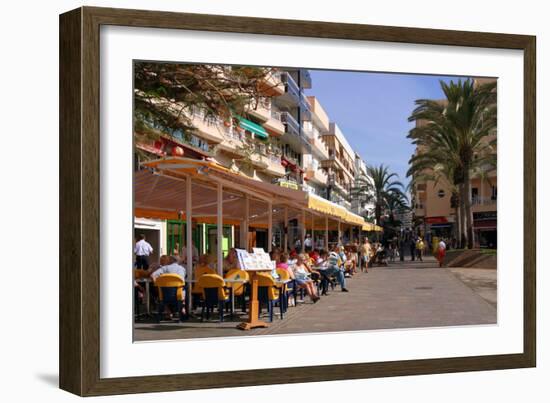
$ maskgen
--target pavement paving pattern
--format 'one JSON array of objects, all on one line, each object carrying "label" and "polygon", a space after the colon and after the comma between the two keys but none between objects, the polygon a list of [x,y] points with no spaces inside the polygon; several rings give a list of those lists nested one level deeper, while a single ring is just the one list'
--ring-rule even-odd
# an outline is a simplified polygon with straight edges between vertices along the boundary
[{"label": "pavement paving pattern", "polygon": [[217,321],[201,322],[194,320],[183,323],[136,323],[134,331],[135,341],[216,337],[222,337],[301,333],[309,333],[362,330],[495,324],[497,319],[496,302],[496,271],[481,270],[464,272],[456,269],[439,268],[433,259],[428,258],[423,262],[396,262],[387,267],[377,267],[369,269],[369,273],[359,273],[348,280],[349,293],[342,293],[339,286],[315,305],[307,299],[296,307],[290,307],[283,321],[276,317],[269,327],[244,332],[235,328],[236,324],[245,319],[245,315],[222,324]]}]

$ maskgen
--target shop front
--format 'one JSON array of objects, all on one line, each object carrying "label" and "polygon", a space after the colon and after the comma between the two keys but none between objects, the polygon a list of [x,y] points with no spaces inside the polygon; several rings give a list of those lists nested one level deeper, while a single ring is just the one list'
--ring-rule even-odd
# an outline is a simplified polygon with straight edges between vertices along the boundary
[{"label": "shop front", "polygon": [[492,212],[478,212],[473,214],[474,222],[474,238],[476,246],[481,248],[496,249],[497,247],[497,211]]}]

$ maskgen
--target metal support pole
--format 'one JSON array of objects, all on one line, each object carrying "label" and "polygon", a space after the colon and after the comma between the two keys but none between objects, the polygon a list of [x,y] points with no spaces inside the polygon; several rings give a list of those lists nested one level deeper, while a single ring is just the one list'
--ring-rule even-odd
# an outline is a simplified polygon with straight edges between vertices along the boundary
[{"label": "metal support pole", "polygon": [[[188,280],[193,280],[193,251],[192,228],[192,181],[191,177],[187,177],[186,180],[186,241],[186,262],[187,276]],[[189,298],[189,312],[193,311],[192,310],[192,298]],[[189,287],[187,292],[191,293],[191,288]]]},{"label": "metal support pole", "polygon": [[289,233],[288,235],[289,228],[288,209],[286,206],[284,209],[284,235],[283,233],[284,239],[283,246],[283,250],[285,253],[288,252],[288,245]]},{"label": "metal support pole", "polygon": [[301,241],[301,251],[299,252],[303,252],[305,250],[304,245],[306,229],[306,215],[305,210],[302,210],[301,218],[302,218]]},{"label": "metal support pole", "polygon": [[223,276],[223,188],[221,183],[218,183],[217,186],[217,271],[220,276]]},{"label": "metal support pole", "polygon": [[271,252],[272,248],[272,218],[273,210],[272,203],[270,200],[268,203],[268,244],[267,249],[268,253]]},{"label": "metal support pole", "polygon": [[245,210],[244,231],[244,245],[240,246],[243,247],[241,248],[248,251],[248,247],[249,227],[249,219],[250,213],[249,215],[250,206],[250,202],[248,194],[246,194],[245,197]]},{"label": "metal support pole", "polygon": [[329,247],[328,243],[329,239],[329,231],[328,216],[325,216],[325,226],[324,243],[324,247],[325,251],[329,251]]},{"label": "metal support pole", "polygon": [[337,246],[340,246],[341,244],[341,220],[338,219],[338,233]]}]

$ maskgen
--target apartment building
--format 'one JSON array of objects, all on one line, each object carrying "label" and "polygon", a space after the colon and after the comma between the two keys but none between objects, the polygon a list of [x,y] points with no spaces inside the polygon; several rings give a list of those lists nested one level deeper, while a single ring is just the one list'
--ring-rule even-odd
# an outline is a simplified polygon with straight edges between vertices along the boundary
[{"label": "apartment building", "polygon": [[349,144],[341,130],[335,122],[330,122],[328,133],[322,136],[324,142],[328,149],[328,158],[322,161],[321,165],[326,171],[328,175],[327,198],[328,199],[351,210],[351,201],[350,192],[355,179],[355,152]]},{"label": "apartment building", "polygon": [[[457,201],[453,194],[451,185],[443,179],[438,182],[417,180],[416,185],[412,192],[412,203],[414,207],[414,221],[422,233],[451,238],[455,237],[457,221],[455,211]],[[489,166],[473,174],[470,183],[470,200],[473,214],[474,242],[475,246],[496,248],[497,244],[497,171]],[[475,79],[474,84],[479,85],[495,79]],[[486,137],[485,141],[490,141],[495,138],[496,133]],[[417,121],[416,124],[419,128],[425,122]],[[414,153],[419,153],[423,151],[417,148]]]},{"label": "apartment building", "polygon": [[329,159],[329,153],[328,148],[323,140],[323,136],[328,134],[330,125],[329,117],[317,98],[309,95],[308,99],[310,106],[310,119],[303,122],[303,131],[310,145],[309,153],[303,155],[303,167],[305,172],[304,181],[304,190],[327,199],[328,174],[326,170],[322,168],[322,161]]},{"label": "apartment building", "polygon": [[[195,130],[191,133],[176,133],[170,136],[161,133],[158,140],[137,142],[135,147],[156,158],[169,155],[214,161],[227,168],[256,180],[305,191],[324,198],[351,209],[350,189],[353,185],[355,176],[355,153],[336,124],[332,122],[317,97],[305,95],[305,90],[312,88],[312,81],[309,71],[304,69],[272,69],[262,82],[260,89],[261,97],[247,106],[244,114],[228,121],[217,117],[207,117],[200,111],[195,111],[191,117]],[[162,224],[161,238],[165,240],[167,252],[172,253],[181,248],[185,224],[179,220],[169,220]],[[194,232],[195,244],[200,246],[200,253],[209,253],[216,238],[216,226],[199,223]],[[235,244],[232,225],[224,228],[224,251]],[[136,224],[151,225],[151,220],[136,219]],[[268,236],[258,229],[257,237]],[[298,222],[290,224],[297,228]],[[136,157],[136,167],[140,158]],[[275,237],[278,229],[274,228]]]},{"label": "apartment building", "polygon": [[[369,199],[368,194],[362,194],[356,196],[354,195],[351,199],[351,211],[364,217],[372,217],[374,214],[374,205],[373,201]],[[372,185],[372,179],[367,172],[367,165],[358,153],[355,151],[354,175],[355,174],[354,183],[354,187],[365,186],[365,181],[369,181]]]}]

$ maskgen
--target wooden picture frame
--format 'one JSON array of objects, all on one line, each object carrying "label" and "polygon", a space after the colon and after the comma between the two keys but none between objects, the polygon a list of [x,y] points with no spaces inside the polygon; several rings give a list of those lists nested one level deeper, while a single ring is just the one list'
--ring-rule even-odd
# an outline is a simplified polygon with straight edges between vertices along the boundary
[{"label": "wooden picture frame", "polygon": [[[534,36],[333,23],[133,10],[84,7],[60,15],[60,358],[60,388],[82,396],[226,387],[335,380],[532,367],[536,365],[536,337],[535,280],[536,210],[535,76],[536,42]],[[498,355],[302,367],[249,370],[203,374],[182,374],[120,378],[100,378],[99,252],[100,154],[99,141],[100,43],[99,38],[101,25],[112,25],[325,38],[492,48],[522,50],[524,54],[524,302],[523,353]]]}]

